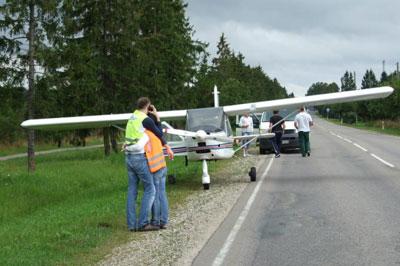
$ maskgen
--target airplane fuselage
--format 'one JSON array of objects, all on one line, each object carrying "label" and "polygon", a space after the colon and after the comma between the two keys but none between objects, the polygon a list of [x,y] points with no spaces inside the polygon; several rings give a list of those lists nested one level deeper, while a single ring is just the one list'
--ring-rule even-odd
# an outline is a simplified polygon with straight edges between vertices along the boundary
[{"label": "airplane fuselage", "polygon": [[211,160],[220,160],[232,158],[234,154],[233,145],[233,141],[223,142],[219,141],[210,139],[204,140],[199,140],[188,137],[182,142],[181,141],[175,142],[169,142],[169,144],[176,155],[187,155],[188,160],[192,161]]}]

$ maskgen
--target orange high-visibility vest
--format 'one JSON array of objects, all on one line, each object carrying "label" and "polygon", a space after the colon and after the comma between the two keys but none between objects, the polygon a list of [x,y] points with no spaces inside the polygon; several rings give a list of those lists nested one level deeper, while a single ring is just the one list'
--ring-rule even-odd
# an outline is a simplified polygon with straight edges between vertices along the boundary
[{"label": "orange high-visibility vest", "polygon": [[145,132],[148,136],[149,137],[149,141],[145,147],[145,151],[148,163],[149,168],[152,173],[154,173],[163,168],[166,167],[166,162],[164,157],[163,148],[162,144],[158,137],[152,132],[148,130],[145,130]]}]

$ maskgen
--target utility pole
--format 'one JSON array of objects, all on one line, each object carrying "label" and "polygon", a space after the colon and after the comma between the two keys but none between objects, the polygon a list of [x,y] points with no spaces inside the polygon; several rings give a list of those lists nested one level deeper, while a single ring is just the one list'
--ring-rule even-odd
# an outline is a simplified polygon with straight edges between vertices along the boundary
[{"label": "utility pole", "polygon": [[383,69],[382,72],[385,72],[385,60],[382,61],[382,65]]}]

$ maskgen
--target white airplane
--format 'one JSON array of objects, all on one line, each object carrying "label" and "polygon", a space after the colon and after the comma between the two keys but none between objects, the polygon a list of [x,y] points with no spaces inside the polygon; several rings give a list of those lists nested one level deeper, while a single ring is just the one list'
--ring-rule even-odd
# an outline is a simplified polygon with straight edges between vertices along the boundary
[{"label": "white airplane", "polygon": [[[181,141],[168,142],[177,156],[186,156],[187,160],[196,161],[202,161],[203,168],[202,181],[204,189],[209,189],[210,185],[210,177],[208,173],[207,160],[219,160],[232,158],[237,150],[233,149],[234,140],[243,140],[250,142],[258,138],[270,138],[275,135],[272,133],[268,133],[246,136],[233,136],[229,120],[229,116],[240,115],[247,112],[261,112],[283,108],[295,108],[307,105],[314,106],[383,98],[387,97],[393,92],[393,88],[389,87],[383,87],[317,95],[301,97],[232,105],[219,107],[219,100],[217,88],[214,86],[214,107],[196,109],[165,111],[158,112],[160,117],[164,120],[169,120],[186,119],[186,130],[175,129],[165,122],[163,122],[166,134],[177,135]],[[130,117],[132,113],[118,114],[72,117],[37,119],[26,120],[20,126],[27,128],[41,130],[61,130],[91,128],[101,128],[121,125],[125,125]],[[256,170],[253,166],[249,173],[251,182],[256,180]]]}]

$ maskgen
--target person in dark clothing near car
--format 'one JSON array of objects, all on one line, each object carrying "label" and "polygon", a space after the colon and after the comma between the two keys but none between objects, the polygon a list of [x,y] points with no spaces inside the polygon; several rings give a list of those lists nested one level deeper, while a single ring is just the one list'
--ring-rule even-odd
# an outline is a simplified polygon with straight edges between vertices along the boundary
[{"label": "person in dark clothing near car", "polygon": [[276,135],[271,139],[272,145],[274,149],[275,154],[275,158],[281,157],[280,156],[280,152],[282,143],[281,139],[285,128],[285,122],[281,116],[280,117],[279,112],[278,110],[274,110],[273,112],[273,116],[271,116],[270,121],[270,131]]}]

